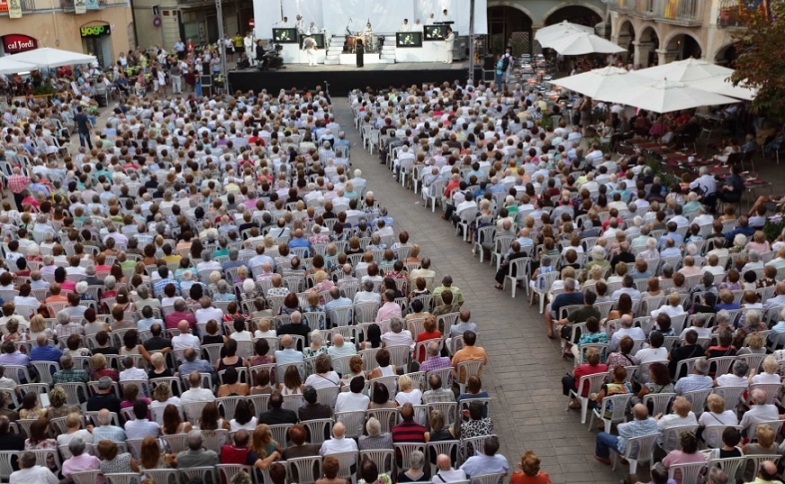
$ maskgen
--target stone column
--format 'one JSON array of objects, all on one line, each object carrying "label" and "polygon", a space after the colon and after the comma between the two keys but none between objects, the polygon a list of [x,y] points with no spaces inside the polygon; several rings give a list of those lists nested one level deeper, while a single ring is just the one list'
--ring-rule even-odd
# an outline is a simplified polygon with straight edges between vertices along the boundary
[{"label": "stone column", "polygon": [[635,69],[644,68],[648,67],[649,54],[654,48],[654,42],[645,42],[638,40],[633,41],[634,49],[634,55],[633,64]]}]

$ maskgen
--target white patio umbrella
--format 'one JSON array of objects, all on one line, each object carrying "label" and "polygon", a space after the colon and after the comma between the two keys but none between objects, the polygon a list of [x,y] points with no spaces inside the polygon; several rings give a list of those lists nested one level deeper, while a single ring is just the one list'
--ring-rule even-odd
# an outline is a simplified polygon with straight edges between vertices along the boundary
[{"label": "white patio umbrella", "polygon": [[693,81],[688,83],[689,86],[702,90],[749,101],[754,99],[757,94],[757,89],[746,87],[742,84],[734,86],[727,76],[716,76],[710,78]]},{"label": "white patio umbrella", "polygon": [[661,80],[634,86],[619,92],[608,101],[622,104],[659,113],[665,113],[698,107],[735,103],[740,101],[732,98],[691,87],[683,83],[667,80]]},{"label": "white patio umbrella", "polygon": [[540,42],[542,45],[542,41],[554,36],[558,37],[570,33],[579,32],[583,32],[591,34],[594,33],[594,28],[577,24],[571,23],[565,20],[559,23],[541,28],[535,34],[535,40]]},{"label": "white patio umbrella", "polygon": [[672,81],[688,83],[694,81],[720,76],[726,78],[733,74],[734,70],[711,63],[705,60],[701,60],[690,58],[680,61],[676,61],[640,70],[636,72],[643,76],[658,80],[665,79]]},{"label": "white patio umbrella", "polygon": [[10,58],[14,60],[37,65],[42,68],[51,67],[58,67],[68,65],[72,65],[87,64],[95,61],[97,57],[64,50],[45,47],[12,55]]},{"label": "white patio umbrella", "polygon": [[562,55],[581,55],[593,53],[612,53],[625,52],[625,49],[613,43],[594,34],[583,32],[574,32],[559,36],[549,36],[539,42],[544,47],[550,48]]},{"label": "white patio umbrella", "polygon": [[603,68],[597,69],[567,77],[550,81],[550,83],[588,96],[596,100],[607,101],[614,97],[619,92],[642,83],[648,83],[651,81],[639,76],[632,72],[616,67],[611,66]]},{"label": "white patio umbrella", "polygon": [[17,61],[13,59],[9,56],[0,57],[0,74],[4,75],[7,74],[13,74],[21,72],[33,71],[38,69],[37,65],[29,63]]}]

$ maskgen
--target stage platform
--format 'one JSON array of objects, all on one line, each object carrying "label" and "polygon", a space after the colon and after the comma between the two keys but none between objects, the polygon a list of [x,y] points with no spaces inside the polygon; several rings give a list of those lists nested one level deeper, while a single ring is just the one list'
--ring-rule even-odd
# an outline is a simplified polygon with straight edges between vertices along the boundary
[{"label": "stage platform", "polygon": [[268,93],[276,93],[281,89],[312,89],[318,85],[324,86],[327,81],[332,95],[342,96],[354,88],[364,89],[370,87],[376,89],[385,89],[391,86],[395,87],[417,85],[427,82],[451,82],[458,80],[462,82],[468,79],[469,62],[465,61],[450,64],[438,63],[427,64],[419,63],[367,64],[362,68],[346,65],[320,65],[313,67],[300,64],[285,65],[285,69],[270,71],[260,71],[256,69],[233,70],[228,73],[231,91],[242,91],[267,89]]}]

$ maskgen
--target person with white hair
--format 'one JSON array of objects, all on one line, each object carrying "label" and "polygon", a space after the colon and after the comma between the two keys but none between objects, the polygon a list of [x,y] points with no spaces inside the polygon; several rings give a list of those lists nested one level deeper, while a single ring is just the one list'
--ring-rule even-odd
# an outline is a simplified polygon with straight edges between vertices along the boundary
[{"label": "person with white hair", "polygon": [[759,423],[771,421],[776,421],[780,419],[779,411],[774,403],[769,403],[769,399],[767,393],[763,390],[758,388],[751,392],[751,404],[750,408],[742,417],[740,424],[742,428],[742,432],[749,431],[750,428],[754,428]]},{"label": "person with white hair", "polygon": [[707,166],[702,166],[699,170],[699,177],[690,183],[689,188],[699,194],[704,198],[708,198],[712,196],[716,193],[717,189],[716,181],[713,175],[709,171]]}]

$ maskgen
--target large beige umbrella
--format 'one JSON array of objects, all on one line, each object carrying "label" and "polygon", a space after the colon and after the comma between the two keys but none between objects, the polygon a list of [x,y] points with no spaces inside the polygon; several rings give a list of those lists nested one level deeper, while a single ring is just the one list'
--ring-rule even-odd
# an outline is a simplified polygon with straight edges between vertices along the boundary
[{"label": "large beige umbrella", "polygon": [[639,76],[635,73],[619,68],[610,66],[603,68],[597,69],[567,77],[550,81],[550,83],[588,96],[596,100],[607,101],[611,99],[621,91],[642,83],[651,83],[648,79]]},{"label": "large beige umbrella", "polygon": [[542,46],[543,41],[546,41],[552,37],[557,38],[564,35],[572,33],[579,33],[583,32],[591,34],[594,33],[594,29],[591,27],[581,25],[568,22],[566,20],[559,23],[541,28],[535,34],[535,40],[541,43]]},{"label": "large beige umbrella", "polygon": [[705,60],[689,59],[673,62],[636,71],[638,75],[657,80],[666,79],[670,81],[682,82],[691,87],[710,92],[746,100],[754,99],[757,90],[740,86],[735,86],[728,80],[735,70],[726,67],[714,64]]},{"label": "large beige umbrella", "polygon": [[735,103],[740,101],[732,98],[691,87],[684,83],[667,80],[651,81],[653,82],[632,86],[619,92],[607,101],[631,106],[659,113],[665,113],[698,107]]},{"label": "large beige umbrella", "polygon": [[757,89],[746,87],[742,84],[734,86],[727,76],[717,76],[709,78],[694,81],[687,83],[692,87],[706,91],[740,99],[750,101],[754,99],[757,94]]},{"label": "large beige umbrella", "polygon": [[625,52],[626,50],[616,44],[596,35],[585,32],[574,32],[559,36],[549,36],[539,42],[544,47],[550,48],[562,55],[582,55],[594,53],[614,53]]},{"label": "large beige umbrella", "polygon": [[78,65],[91,63],[97,60],[95,56],[89,55],[58,49],[44,47],[20,53],[14,54],[8,57],[14,60],[37,65],[42,68],[51,68],[69,65]]},{"label": "large beige umbrella", "polygon": [[12,59],[8,56],[0,57],[0,75],[11,74],[15,74],[17,73],[38,70],[38,66],[30,63],[18,61]]},{"label": "large beige umbrella", "polygon": [[734,70],[714,64],[704,60],[690,58],[685,60],[672,62],[665,64],[647,68],[636,72],[642,76],[658,80],[663,79],[680,82],[688,83],[693,81],[722,76],[726,78],[733,74]]}]

